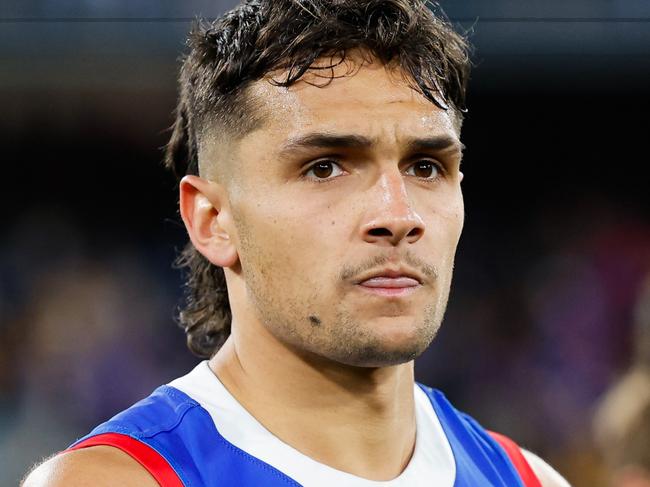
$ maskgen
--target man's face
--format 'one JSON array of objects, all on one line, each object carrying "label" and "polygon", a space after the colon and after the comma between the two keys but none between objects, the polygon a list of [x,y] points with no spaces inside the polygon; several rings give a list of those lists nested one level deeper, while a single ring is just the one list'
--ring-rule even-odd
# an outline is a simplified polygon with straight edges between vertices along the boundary
[{"label": "man's face", "polygon": [[[339,77],[323,87],[323,79],[308,75],[293,87],[281,88],[261,79],[252,86],[252,95],[260,101],[267,121],[236,144],[232,163],[236,165],[226,189],[237,232],[235,237],[245,289],[243,300],[273,337],[297,350],[349,365],[372,367],[408,362],[424,351],[436,334],[442,320],[450,288],[454,257],[463,224],[464,211],[460,182],[461,145],[452,123],[452,113],[440,109],[408,86],[400,75],[377,62],[361,66],[353,75],[345,64],[334,70]],[[236,327],[238,309],[232,308]]]}]

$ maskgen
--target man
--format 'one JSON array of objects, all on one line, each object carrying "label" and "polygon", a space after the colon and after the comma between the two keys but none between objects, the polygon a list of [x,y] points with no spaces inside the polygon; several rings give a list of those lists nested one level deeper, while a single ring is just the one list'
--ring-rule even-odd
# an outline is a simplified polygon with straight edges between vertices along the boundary
[{"label": "man", "polygon": [[469,63],[465,41],[418,0],[250,0],[212,24],[194,30],[180,76],[180,98],[166,162],[180,177],[180,211],[192,242],[181,258],[189,272],[187,308],[180,314],[191,350],[209,360],[109,421],[30,474],[25,486],[127,485],[246,486],[270,485],[343,486],[553,486],[566,484],[549,466],[502,436],[491,435],[471,419],[452,408],[440,393],[414,383],[413,361],[432,341],[442,320],[450,288],[454,257],[463,222],[460,128]]}]

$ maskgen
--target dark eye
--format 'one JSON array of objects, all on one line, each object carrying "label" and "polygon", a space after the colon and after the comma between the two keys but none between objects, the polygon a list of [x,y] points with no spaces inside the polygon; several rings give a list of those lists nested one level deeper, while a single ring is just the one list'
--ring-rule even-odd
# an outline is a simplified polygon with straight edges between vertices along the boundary
[{"label": "dark eye", "polygon": [[330,179],[344,173],[340,167],[336,162],[329,160],[323,160],[315,163],[309,169],[305,174],[306,177],[313,179],[319,180],[323,180]]},{"label": "dark eye", "polygon": [[436,179],[439,175],[440,171],[438,165],[432,161],[425,160],[421,160],[411,165],[407,170],[407,174],[415,176],[422,179],[427,179],[432,180]]}]

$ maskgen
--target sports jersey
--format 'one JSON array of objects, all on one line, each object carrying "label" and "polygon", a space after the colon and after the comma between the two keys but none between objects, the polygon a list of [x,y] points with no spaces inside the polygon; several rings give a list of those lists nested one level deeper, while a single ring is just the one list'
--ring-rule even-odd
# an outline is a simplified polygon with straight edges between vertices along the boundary
[{"label": "sports jersey", "polygon": [[114,446],[135,458],[163,487],[284,486],[324,487],[333,485],[355,487],[475,487],[484,486],[541,487],[517,445],[501,435],[489,433],[470,417],[454,409],[441,392],[416,383],[414,389],[416,428],[416,440],[413,455],[404,471],[395,479],[388,481],[374,481],[358,477],[320,463],[288,445],[264,428],[229,392],[204,361],[188,374],[156,389],[151,395],[94,429],[91,433],[75,442],[68,450],[100,445]]}]

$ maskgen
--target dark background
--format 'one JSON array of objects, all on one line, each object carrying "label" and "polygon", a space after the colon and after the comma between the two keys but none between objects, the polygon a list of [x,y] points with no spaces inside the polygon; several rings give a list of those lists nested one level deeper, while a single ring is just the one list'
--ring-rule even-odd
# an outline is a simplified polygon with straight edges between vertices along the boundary
[{"label": "dark background", "polygon": [[[547,458],[578,486],[600,485],[603,470],[591,441],[591,417],[599,398],[630,363],[633,346],[631,333],[634,304],[643,278],[650,270],[650,207],[647,145],[650,92],[650,5],[645,1],[612,0],[524,2],[500,0],[485,2],[456,0],[441,3],[458,27],[467,30],[476,49],[464,128],[466,225],[458,253],[455,280],[445,323],[437,340],[416,366],[418,379],[445,391],[453,402],[491,428],[503,432]],[[192,0],[183,2],[67,1],[5,1],[0,7],[0,141],[2,164],[0,278],[0,485],[12,485],[34,461],[64,447],[94,425],[147,394],[155,386],[185,372],[197,361],[185,350],[183,332],[176,328],[172,316],[180,298],[180,277],[170,264],[186,238],[176,211],[176,188],[159,164],[176,97],[175,79],[186,33],[195,14],[215,18],[234,3]]]}]

